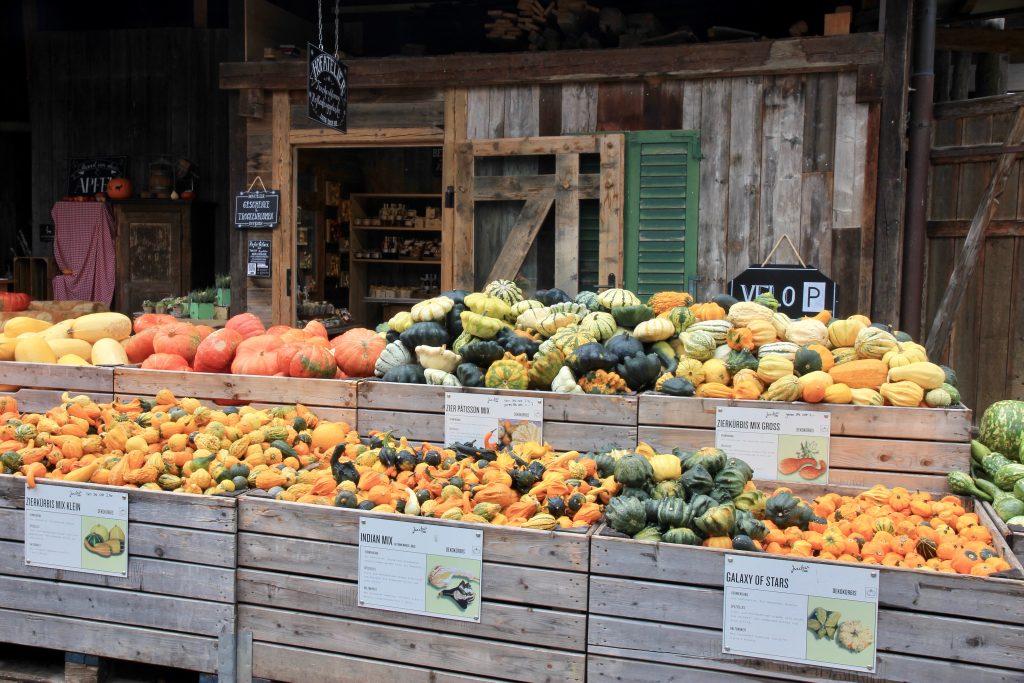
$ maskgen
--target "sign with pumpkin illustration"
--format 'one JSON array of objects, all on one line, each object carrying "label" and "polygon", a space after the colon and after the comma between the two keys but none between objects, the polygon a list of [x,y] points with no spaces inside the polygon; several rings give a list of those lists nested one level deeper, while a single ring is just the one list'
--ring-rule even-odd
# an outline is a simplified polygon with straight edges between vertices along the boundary
[{"label": "sign with pumpkin illustration", "polygon": [[831,417],[829,412],[805,411],[736,407],[718,407],[716,411],[716,446],[731,456],[745,460],[754,468],[754,477],[758,479],[824,484],[828,482]]}]

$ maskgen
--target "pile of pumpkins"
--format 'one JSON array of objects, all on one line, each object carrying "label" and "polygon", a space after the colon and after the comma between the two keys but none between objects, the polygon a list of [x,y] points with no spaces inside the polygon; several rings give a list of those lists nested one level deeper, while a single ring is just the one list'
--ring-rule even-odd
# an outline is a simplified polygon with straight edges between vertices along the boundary
[{"label": "pile of pumpkins", "polygon": [[377,328],[389,341],[376,363],[374,373],[386,381],[572,393],[615,394],[653,390],[677,396],[909,406],[946,406],[959,403],[955,374],[950,369],[928,362],[925,350],[907,335],[860,315],[835,320],[827,310],[813,317],[790,320],[770,293],[746,302],[724,294],[698,304],[686,292],[660,291],[644,301],[627,289],[610,289],[597,293],[586,291],[572,297],[559,289],[541,290],[529,299],[512,280],[495,280],[479,292],[452,291],[416,304]]},{"label": "pile of pumpkins", "polygon": [[301,329],[284,326],[265,327],[258,317],[249,313],[234,316],[219,330],[162,314],[143,314],[134,321],[119,312],[89,314],[55,324],[26,317],[11,318],[4,326],[0,342],[0,360],[85,366],[113,366],[138,364],[145,369],[316,378],[361,377],[371,375],[375,362],[387,342],[373,330],[353,328],[331,340],[319,321],[312,321]]}]

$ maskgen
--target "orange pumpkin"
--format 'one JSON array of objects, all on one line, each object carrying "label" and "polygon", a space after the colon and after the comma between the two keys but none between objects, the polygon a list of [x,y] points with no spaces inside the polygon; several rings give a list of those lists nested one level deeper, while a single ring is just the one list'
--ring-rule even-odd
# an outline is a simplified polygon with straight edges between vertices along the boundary
[{"label": "orange pumpkin", "polygon": [[175,354],[185,359],[190,365],[193,361],[201,339],[199,333],[194,326],[188,323],[176,323],[171,325],[160,327],[153,339],[153,349],[157,353]]},{"label": "orange pumpkin", "polygon": [[720,320],[725,319],[727,313],[723,307],[713,302],[706,302],[708,303],[695,304],[691,306],[689,310],[693,313],[695,318],[699,321]]},{"label": "orange pumpkin", "polygon": [[733,328],[728,331],[726,338],[728,346],[735,350],[751,350],[755,348],[752,330],[745,327],[740,328]]},{"label": "orange pumpkin", "polygon": [[373,375],[376,362],[387,343],[384,338],[372,330],[364,328],[353,328],[330,341],[339,368],[347,375],[351,377],[367,377]]},{"label": "orange pumpkin", "polygon": [[232,329],[237,331],[245,339],[263,334],[265,329],[263,323],[258,317],[251,313],[246,312],[235,316],[229,319],[225,325],[225,329]]}]

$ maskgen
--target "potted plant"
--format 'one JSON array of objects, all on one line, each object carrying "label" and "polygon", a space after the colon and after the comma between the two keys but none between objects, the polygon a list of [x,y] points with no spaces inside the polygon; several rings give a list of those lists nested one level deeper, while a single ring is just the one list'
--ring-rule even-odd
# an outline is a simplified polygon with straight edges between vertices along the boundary
[{"label": "potted plant", "polygon": [[153,301],[147,299],[142,302],[142,306],[143,312],[147,314],[151,314],[155,312],[155,305]]},{"label": "potted plant", "polygon": [[155,303],[154,307],[156,313],[161,314],[167,314],[171,308],[173,300],[169,298],[163,298]]},{"label": "potted plant", "polygon": [[229,274],[221,274],[216,276],[215,280],[216,288],[216,305],[224,307],[230,306],[231,300],[231,278]]},{"label": "potted plant", "polygon": [[188,317],[189,313],[189,304],[188,297],[177,297],[172,299],[172,303],[169,307],[169,312],[173,315],[180,318]]},{"label": "potted plant", "polygon": [[213,318],[214,314],[214,306],[216,299],[216,290],[212,288],[193,291],[190,295],[190,318],[200,320],[208,320]]}]

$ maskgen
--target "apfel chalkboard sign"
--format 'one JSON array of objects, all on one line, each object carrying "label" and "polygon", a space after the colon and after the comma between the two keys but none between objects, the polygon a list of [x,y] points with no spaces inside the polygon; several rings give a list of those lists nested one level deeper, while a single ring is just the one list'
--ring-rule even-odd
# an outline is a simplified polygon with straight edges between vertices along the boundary
[{"label": "apfel chalkboard sign", "polygon": [[128,156],[103,156],[101,157],[72,157],[68,161],[67,195],[72,196],[91,196],[105,191],[109,179],[126,176]]}]

